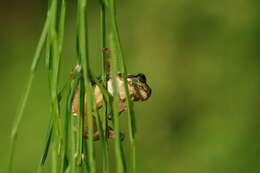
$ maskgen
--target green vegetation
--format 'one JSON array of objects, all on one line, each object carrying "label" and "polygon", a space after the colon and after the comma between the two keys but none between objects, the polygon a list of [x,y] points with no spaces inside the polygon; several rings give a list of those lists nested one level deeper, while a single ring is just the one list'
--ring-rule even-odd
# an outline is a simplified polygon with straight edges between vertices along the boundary
[{"label": "green vegetation", "polygon": [[[217,1],[149,0],[117,1],[117,21],[120,31],[120,40],[128,73],[132,74],[141,72],[146,75],[148,83],[152,89],[152,97],[146,102],[134,104],[136,119],[136,172],[162,173],[258,173],[259,169],[260,140],[259,135],[259,95],[260,81],[259,54],[260,18],[259,9],[260,1],[231,1],[221,0]],[[0,129],[0,172],[5,173],[10,149],[10,133],[16,119],[15,115],[21,98],[26,99],[24,95],[26,89],[34,52],[46,19],[46,13],[49,8],[45,0],[33,0],[19,1],[1,0],[0,5],[0,76],[1,80],[0,91],[0,110],[1,114]],[[51,118],[51,99],[45,58],[48,51],[47,42],[52,41],[45,35],[45,41],[33,80],[30,92],[20,125],[17,130],[17,135],[12,173],[35,173],[43,162],[45,171],[51,171],[53,153],[50,145],[48,157],[45,156],[49,135],[53,129],[49,127],[50,122],[55,122]],[[71,94],[78,80],[76,76],[67,81],[69,77],[69,73],[76,65],[77,57],[76,43],[77,23],[77,1],[66,1],[66,18],[60,66],[58,92],[63,91],[61,105],[63,115],[70,112],[71,107],[66,105],[71,105]],[[96,0],[88,0],[86,11],[88,14],[86,32],[88,52],[92,75],[97,76],[106,72],[106,67],[102,55],[107,53],[99,51],[104,47],[108,47],[109,42],[103,42],[101,38],[109,38],[109,29],[106,24],[111,21],[106,14],[106,20],[100,2]],[[106,144],[101,141],[94,142],[94,147],[96,172],[104,172],[107,168],[112,172],[116,172],[115,140],[107,140]],[[120,129],[126,136],[123,145],[127,168],[131,173],[131,160],[130,141],[128,121],[129,116],[124,113],[120,118]],[[107,108],[99,111],[103,128],[105,127],[104,115]],[[67,152],[70,159],[77,146],[72,143],[77,141],[75,134],[75,141],[69,139],[75,148]],[[60,22],[60,10],[58,10],[57,26]],[[72,131],[67,131],[68,136],[72,136]],[[103,148],[108,143],[109,151]],[[104,8],[105,13],[108,13],[108,8]],[[66,82],[66,89],[62,90]],[[60,33],[57,27],[58,38]],[[103,20],[98,16],[103,16]]]},{"label": "green vegetation", "polygon": [[[133,116],[133,108],[130,100],[126,77],[127,77],[126,66],[123,59],[121,47],[119,39],[118,26],[116,18],[115,0],[104,1],[100,1],[100,11],[101,45],[100,52],[102,60],[101,66],[103,67],[102,73],[104,86],[106,86],[106,75],[110,70],[106,68],[110,62],[106,59],[106,55],[102,51],[106,46],[111,47],[112,63],[113,89],[114,91],[113,100],[108,97],[104,87],[103,94],[105,99],[105,105],[103,108],[102,115],[100,115],[95,103],[95,98],[93,88],[93,82],[98,83],[91,70],[90,63],[88,40],[87,33],[88,33],[87,26],[88,21],[86,16],[87,12],[86,8],[87,4],[87,0],[78,0],[77,11],[77,32],[76,36],[77,58],[75,58],[77,66],[72,73],[72,80],[71,78],[59,93],[59,86],[65,84],[59,80],[64,36],[66,12],[66,1],[50,0],[45,24],[36,50],[31,69],[29,80],[26,91],[23,97],[21,106],[18,108],[17,119],[12,130],[11,147],[7,172],[11,173],[13,168],[13,162],[15,155],[15,150],[18,133],[18,128],[22,119],[25,108],[40,57],[41,52],[44,46],[46,47],[45,56],[45,60],[48,71],[48,76],[51,104],[51,117],[47,134],[44,150],[38,169],[38,173],[45,172],[45,165],[50,149],[52,152],[52,172],[57,173],[76,173],[85,172],[96,173],[96,166],[101,166],[95,160],[93,132],[94,134],[93,114],[96,119],[98,129],[102,143],[103,163],[103,173],[109,173],[109,164],[107,130],[107,118],[108,114],[112,113],[114,130],[115,130],[115,150],[117,170],[118,173],[125,173],[127,169],[123,152],[123,146],[120,139],[120,131],[119,110],[118,106],[120,101],[117,80],[117,76],[118,72],[122,73],[123,79],[125,83],[126,102],[129,109],[129,129],[132,157],[132,171],[135,172],[135,144],[134,140],[135,126],[135,122]],[[73,100],[76,88],[79,88],[79,115],[74,119],[72,115]],[[87,139],[83,138],[85,120],[87,121],[88,135]],[[61,102],[66,98],[64,106]],[[110,23],[104,22],[109,18]],[[109,108],[114,111],[108,113]],[[86,120],[85,112],[88,115]],[[108,38],[108,34],[112,37]]]}]

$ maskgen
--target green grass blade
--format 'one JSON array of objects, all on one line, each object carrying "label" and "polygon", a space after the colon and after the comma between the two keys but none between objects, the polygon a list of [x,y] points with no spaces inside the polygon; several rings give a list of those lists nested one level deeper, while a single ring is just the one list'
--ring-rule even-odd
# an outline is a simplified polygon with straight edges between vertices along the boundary
[{"label": "green grass blade", "polygon": [[87,146],[87,150],[88,164],[90,169],[90,173],[94,173],[95,171],[94,149],[93,140],[93,134],[92,111],[94,98],[93,97],[93,90],[90,78],[91,74],[90,71],[88,55],[87,47],[86,30],[86,19],[85,15],[86,11],[86,5],[87,1],[85,0],[78,0],[78,15],[77,17],[78,21],[77,25],[77,29],[78,35],[77,33],[78,39],[77,37],[78,45],[78,49],[79,61],[82,66],[83,72],[83,76],[85,88],[85,90],[87,98],[86,100],[87,104],[87,111],[86,111],[88,115],[88,133]]},{"label": "green grass blade", "polygon": [[[72,112],[72,107],[75,91],[75,90],[79,83],[80,77],[81,77],[79,72],[78,74],[77,71],[73,79],[70,86],[70,90],[68,95],[66,107],[66,115],[68,118],[68,130],[67,128],[68,134],[71,134],[71,137],[68,139],[71,139],[71,154],[69,154],[69,167],[71,172],[74,173],[76,172],[76,160],[74,156],[75,156],[76,150],[75,134],[74,131],[74,123]],[[67,138],[66,142],[68,140]]]},{"label": "green grass blade", "polygon": [[[53,130],[54,119],[53,118],[55,117],[51,116],[51,118],[49,122],[49,126],[48,131],[46,137],[46,141],[45,139],[46,143],[44,149],[44,151],[40,160],[40,163],[38,167],[38,173],[41,173],[45,165],[45,164],[48,154],[51,143],[51,141]],[[66,83],[66,84],[59,93],[58,98],[59,104],[61,101],[61,100],[64,96],[66,93],[67,88],[68,90],[69,85],[71,82],[71,80],[68,80]]]},{"label": "green grass blade", "polygon": [[80,173],[82,169],[83,162],[82,162],[83,144],[83,137],[84,127],[83,129],[84,121],[84,109],[85,103],[84,105],[85,96],[84,83],[82,79],[81,78],[79,85],[79,101],[78,99],[79,103],[79,115],[77,117],[77,123],[78,121],[77,128],[77,144],[76,148],[77,156],[77,163],[76,163],[78,167],[77,168],[77,173]]},{"label": "green grass blade", "polygon": [[[108,110],[107,103],[109,103],[109,101],[104,99],[103,101],[102,118],[98,114],[96,118],[98,121],[98,123],[99,133],[103,135],[101,136],[102,146],[102,155],[103,161],[102,159],[103,169],[103,173],[109,173],[109,153],[108,149],[109,149],[108,145],[107,134],[107,128],[108,124],[107,119]],[[102,83],[106,90],[107,86],[107,75],[108,71],[107,66],[108,68],[107,62],[108,62],[106,58],[106,53],[103,48],[107,48],[107,43],[106,45],[107,38],[106,17],[106,13],[105,2],[104,2],[101,0],[100,3],[99,12],[100,10],[100,35],[101,39],[100,46],[101,52],[102,76]],[[105,98],[105,96],[103,93],[103,98]]]},{"label": "green grass blade", "polygon": [[[52,141],[53,144],[52,159],[53,172],[63,172],[64,170],[65,155],[64,146],[64,133],[62,133],[63,129],[62,130],[63,124],[61,123],[67,120],[62,118],[60,114],[60,110],[58,94],[59,74],[60,68],[61,54],[62,42],[59,41],[63,40],[63,33],[64,29],[61,29],[64,27],[65,15],[65,9],[61,9],[61,13],[60,18],[60,24],[59,28],[61,32],[61,34],[57,33],[57,12],[58,4],[57,0],[51,0],[54,5],[53,14],[51,17],[51,23],[49,28],[48,45],[50,48],[49,67],[48,65],[50,88],[52,116],[54,116],[54,136],[55,136]],[[65,8],[65,6],[64,6],[60,8]],[[64,5],[64,3],[61,4]]]},{"label": "green grass blade", "polygon": [[62,0],[61,3],[60,17],[59,22],[59,29],[58,33],[59,43],[59,54],[61,55],[62,50],[63,46],[64,34],[65,23],[66,11],[66,0]]},{"label": "green grass blade", "polygon": [[41,52],[45,41],[47,36],[48,30],[50,23],[50,18],[53,6],[52,8],[52,5],[48,12],[47,18],[46,18],[42,32],[33,57],[33,61],[30,69],[30,73],[29,78],[26,89],[25,90],[24,95],[23,95],[16,114],[15,117],[16,117],[14,123],[11,134],[11,140],[9,157],[8,164],[7,173],[11,173],[12,172],[13,162],[15,151],[16,144],[18,133],[17,131],[19,127],[21,120],[22,120],[25,107],[26,106],[30,91],[35,74],[35,72],[38,66],[37,66],[39,61]]},{"label": "green grass blade", "polygon": [[49,125],[47,134],[46,138],[45,142],[46,141],[43,154],[42,155],[39,166],[38,167],[38,171],[39,173],[42,172],[43,169],[48,155],[49,149],[51,142],[52,135],[53,129],[53,118],[51,115],[51,118],[49,122]]},{"label": "green grass blade", "polygon": [[18,109],[18,113],[16,115],[16,120],[15,120],[11,134],[11,140],[9,156],[9,160],[8,165],[7,172],[10,173],[12,172],[14,156],[15,152],[16,145],[18,133],[17,131],[21,121],[23,117],[23,113],[29,96],[30,91],[32,84],[32,82],[34,78],[34,74],[32,73],[31,72],[29,79],[28,84],[27,82],[27,87],[23,96],[22,99],[21,103]]},{"label": "green grass blade", "polygon": [[[107,130],[108,122],[107,118],[108,110],[108,105],[109,101],[108,99],[104,99],[103,102],[102,116],[101,118],[96,109],[95,116],[97,120],[97,124],[100,136],[101,136],[102,150],[102,161],[103,173],[109,173],[109,149],[107,135]],[[104,88],[106,92],[107,84],[107,74],[109,73],[107,56],[106,57],[106,53],[103,48],[107,48],[107,43],[106,45],[107,39],[107,28],[106,21],[107,17],[106,16],[106,12],[105,1],[100,0],[99,10],[100,22],[100,39],[101,37],[100,46],[101,51],[102,79],[102,85],[106,88]],[[105,92],[102,92],[103,96],[103,98],[105,98],[106,97],[104,93]],[[99,88],[101,88],[100,85]]]},{"label": "green grass blade", "polygon": [[118,26],[116,16],[116,11],[115,4],[114,0],[109,0],[110,17],[111,25],[111,37],[112,57],[113,57],[112,66],[113,75],[116,75],[118,69],[119,70],[120,70],[122,74],[124,82],[124,87],[126,95],[126,102],[128,110],[128,118],[129,134],[131,146],[131,162],[132,172],[135,172],[136,166],[136,161],[135,156],[136,158],[135,143],[135,134],[136,132],[135,117],[132,103],[130,99],[129,94],[127,82],[127,72],[123,56],[119,37]]},{"label": "green grass blade", "polygon": [[[67,154],[68,148],[68,129],[67,131],[68,125],[68,117],[66,116],[61,116],[62,122],[62,127],[61,132],[62,130],[61,137],[62,135],[61,144],[61,151],[60,156],[61,154],[60,165],[60,170],[62,173],[65,172],[67,164],[67,158],[68,152]],[[58,56],[61,57],[63,46],[65,22],[66,12],[66,0],[61,0],[60,14],[58,30]],[[59,97],[58,100],[59,102]],[[59,61],[61,61],[60,59]],[[60,65],[60,62],[59,63]],[[58,67],[59,69],[59,66]]]},{"label": "green grass blade", "polygon": [[110,42],[111,46],[112,64],[112,69],[113,89],[114,93],[113,94],[114,98],[113,103],[113,117],[115,132],[116,139],[115,140],[115,151],[117,163],[117,171],[118,173],[122,173],[126,172],[126,167],[125,160],[121,143],[120,138],[120,130],[119,113],[118,106],[120,101],[117,77],[118,72],[122,69],[120,62],[122,58],[121,53],[120,47],[119,38],[117,27],[116,15],[115,4],[114,0],[108,0],[109,4],[108,8],[109,8],[110,29],[111,33]]}]

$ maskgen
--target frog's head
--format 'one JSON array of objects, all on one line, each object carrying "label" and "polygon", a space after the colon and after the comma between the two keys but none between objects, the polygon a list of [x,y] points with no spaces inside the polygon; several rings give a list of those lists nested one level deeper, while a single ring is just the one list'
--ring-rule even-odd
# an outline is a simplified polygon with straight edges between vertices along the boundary
[{"label": "frog's head", "polygon": [[137,101],[139,100],[144,101],[148,99],[151,95],[151,88],[148,86],[146,78],[144,74],[140,73],[139,73],[135,75],[128,75],[127,78],[129,86],[129,90],[132,102],[133,101]]}]

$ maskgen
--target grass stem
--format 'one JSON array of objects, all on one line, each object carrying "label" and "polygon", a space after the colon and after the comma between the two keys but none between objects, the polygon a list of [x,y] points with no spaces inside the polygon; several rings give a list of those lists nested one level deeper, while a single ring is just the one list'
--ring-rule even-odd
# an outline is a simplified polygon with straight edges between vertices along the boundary
[{"label": "grass stem", "polygon": [[54,6],[52,5],[51,5],[48,11],[46,20],[45,21],[42,32],[33,57],[33,61],[30,70],[29,80],[28,80],[26,88],[24,94],[21,98],[22,98],[17,111],[12,129],[11,136],[11,140],[9,156],[8,162],[7,173],[12,173],[13,162],[15,153],[16,143],[18,135],[18,131],[17,131],[23,118],[25,106],[26,106],[29,95],[32,86],[33,78],[34,80],[36,70],[38,66],[38,64],[40,57],[41,52],[48,33],[48,29],[50,24],[51,18],[53,11]]}]

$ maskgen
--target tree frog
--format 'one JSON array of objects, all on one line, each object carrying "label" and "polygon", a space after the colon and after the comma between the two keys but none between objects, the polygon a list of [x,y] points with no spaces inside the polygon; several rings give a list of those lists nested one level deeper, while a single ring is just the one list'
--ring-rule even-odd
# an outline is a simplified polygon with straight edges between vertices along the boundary
[{"label": "tree frog", "polygon": [[[140,101],[144,101],[148,99],[151,95],[151,89],[147,83],[145,75],[141,73],[139,73],[135,75],[127,75],[127,78],[129,93],[131,101],[135,102]],[[124,89],[124,84],[123,80],[122,75],[121,73],[118,73],[117,77],[120,101],[119,106],[119,113],[124,112],[127,108],[125,101],[126,99],[126,95]],[[93,85],[94,94],[95,96],[96,106],[98,109],[102,107],[103,103],[103,96],[101,90],[98,85],[94,84]],[[79,97],[78,90],[76,87],[72,108],[74,117],[78,115],[78,105]],[[93,129],[94,133],[93,136],[94,140],[98,140],[99,138],[99,133],[98,131],[95,117],[93,115]],[[111,97],[113,97],[113,92],[112,81],[111,77],[107,79],[107,90]],[[107,132],[108,132],[107,137],[110,138],[115,138],[114,130],[110,127],[108,127]],[[84,138],[87,138],[87,121],[84,121]],[[87,113],[85,113],[85,115],[84,119],[87,120]],[[111,117],[107,119],[111,120]]]}]

